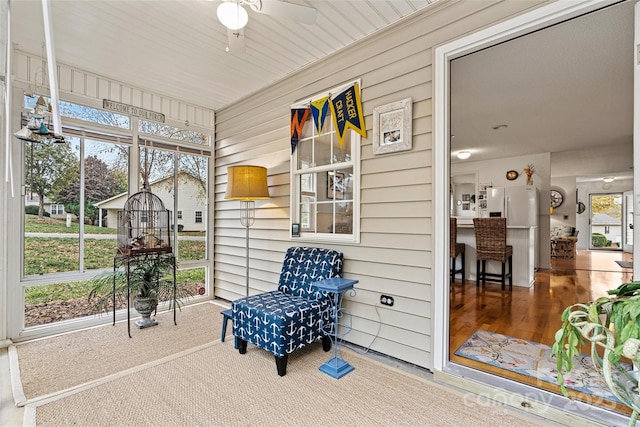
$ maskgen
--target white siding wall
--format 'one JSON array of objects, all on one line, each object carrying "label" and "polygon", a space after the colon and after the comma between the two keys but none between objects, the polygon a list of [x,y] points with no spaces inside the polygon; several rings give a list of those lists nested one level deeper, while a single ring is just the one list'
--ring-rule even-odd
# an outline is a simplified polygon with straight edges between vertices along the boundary
[{"label": "white siding wall", "polygon": [[[355,245],[315,244],[340,250],[345,254],[344,276],[358,279],[357,294],[346,302],[353,315],[353,332],[347,336],[347,340],[397,358],[432,369],[433,250],[432,185],[434,171],[432,167],[432,47],[540,4],[536,1],[507,2],[469,1],[463,2],[439,2],[421,13],[298,73],[216,113],[215,228],[216,296],[230,300],[244,295],[245,233],[239,222],[239,202],[224,200],[227,165],[246,163],[268,167],[271,200],[256,202],[256,223],[250,230],[251,286],[253,292],[275,289],[285,249],[290,246],[314,243],[289,239],[289,160],[289,106],[295,101],[355,79],[361,78],[362,100],[368,134],[361,147],[361,244]],[[413,98],[413,150],[378,156],[372,154],[372,112],[373,108],[409,97]],[[379,306],[380,294],[394,296],[394,307]]]}]

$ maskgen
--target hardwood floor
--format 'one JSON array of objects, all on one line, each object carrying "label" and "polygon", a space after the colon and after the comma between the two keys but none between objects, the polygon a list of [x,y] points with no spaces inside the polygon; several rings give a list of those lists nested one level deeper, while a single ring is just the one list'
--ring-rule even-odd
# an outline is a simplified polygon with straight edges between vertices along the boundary
[{"label": "hardwood floor", "polygon": [[[531,341],[553,345],[555,332],[561,327],[561,314],[567,306],[577,302],[589,301],[605,295],[607,290],[632,280],[632,269],[622,269],[615,261],[632,261],[632,255],[627,253],[583,250],[573,259],[552,259],[550,270],[542,270],[537,272],[534,285],[530,288],[516,287],[502,291],[499,283],[487,283],[486,288],[476,288],[475,281],[467,281],[462,284],[458,278],[451,286],[450,305],[450,360],[458,364],[470,367],[551,391],[560,393],[559,386],[536,380],[532,378],[457,356],[453,353],[478,329],[482,329]],[[626,414],[631,413],[625,406],[604,401],[600,406]],[[578,393],[571,393],[572,397],[592,403],[594,398]]]}]

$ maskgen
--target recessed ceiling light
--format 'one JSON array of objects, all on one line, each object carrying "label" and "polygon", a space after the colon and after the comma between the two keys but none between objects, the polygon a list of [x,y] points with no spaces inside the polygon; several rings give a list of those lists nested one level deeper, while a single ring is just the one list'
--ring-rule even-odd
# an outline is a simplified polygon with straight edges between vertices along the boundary
[{"label": "recessed ceiling light", "polygon": [[471,156],[471,152],[469,151],[461,151],[457,153],[457,157],[462,160],[467,159]]},{"label": "recessed ceiling light", "polygon": [[506,124],[498,124],[500,125],[493,126],[492,129],[495,130],[500,130],[508,127],[508,125]]}]

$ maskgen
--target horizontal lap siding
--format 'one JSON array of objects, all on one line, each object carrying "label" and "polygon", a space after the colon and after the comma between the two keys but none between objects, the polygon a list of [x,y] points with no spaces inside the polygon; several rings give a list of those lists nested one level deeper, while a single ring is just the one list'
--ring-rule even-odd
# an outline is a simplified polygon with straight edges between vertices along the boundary
[{"label": "horizontal lap siding", "polygon": [[[256,202],[256,224],[250,228],[250,279],[254,292],[275,289],[285,250],[293,245],[313,245],[341,250],[345,256],[344,272],[346,277],[358,279],[355,296],[345,296],[345,305],[353,315],[353,331],[346,337],[349,342],[428,368],[432,367],[433,220],[432,62],[434,46],[534,6],[537,2],[450,2],[442,1],[413,17],[350,48],[336,54],[216,113],[215,234],[216,296],[231,300],[244,294],[245,272],[245,232],[239,221],[239,202],[224,200],[227,166],[243,162],[268,167],[271,200]],[[360,243],[356,245],[324,244],[289,239],[290,190],[289,179],[289,108],[292,103],[355,79],[360,79],[367,137],[361,142]],[[413,148],[408,151],[376,156],[372,152],[372,125],[374,108],[409,97],[413,100]],[[380,294],[394,296],[394,307],[380,306]]]}]

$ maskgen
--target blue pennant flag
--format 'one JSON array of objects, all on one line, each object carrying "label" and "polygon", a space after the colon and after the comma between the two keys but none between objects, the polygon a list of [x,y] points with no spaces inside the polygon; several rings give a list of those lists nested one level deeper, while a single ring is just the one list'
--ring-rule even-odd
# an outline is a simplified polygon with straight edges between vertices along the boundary
[{"label": "blue pennant flag", "polygon": [[346,131],[350,128],[364,137],[366,137],[366,132],[360,97],[359,85],[357,83],[352,86],[331,100],[331,107],[334,124],[338,138],[339,148],[343,147]]},{"label": "blue pennant flag", "polygon": [[315,126],[318,135],[321,135],[325,120],[328,113],[329,107],[329,95],[320,99],[311,102],[310,105],[311,111]]}]

